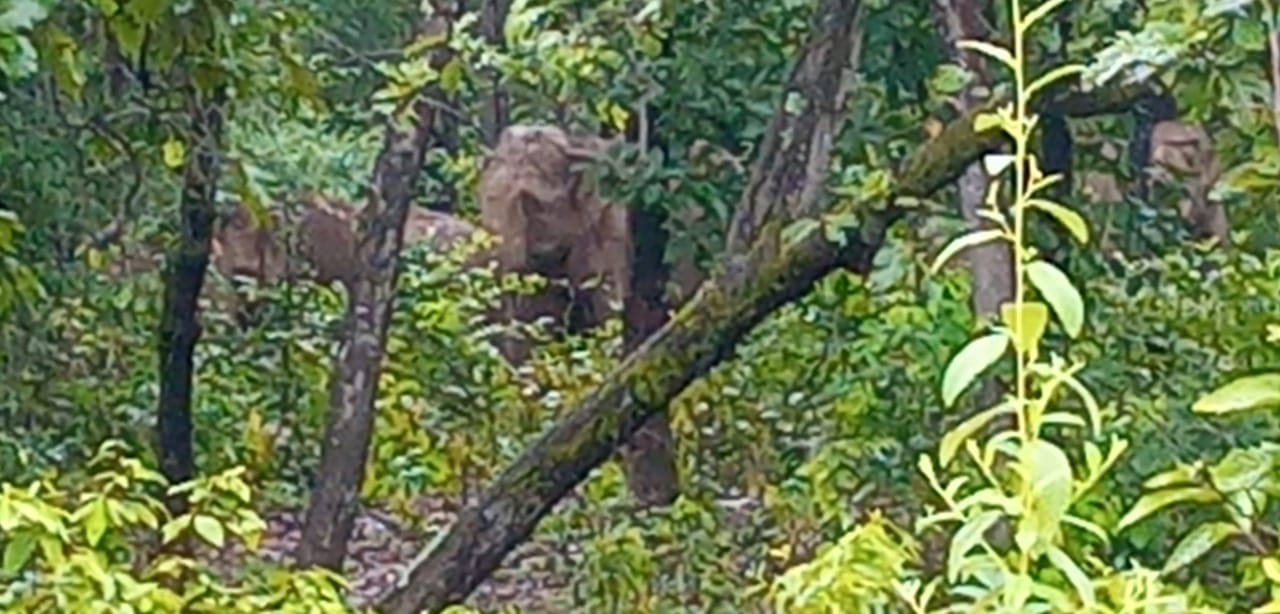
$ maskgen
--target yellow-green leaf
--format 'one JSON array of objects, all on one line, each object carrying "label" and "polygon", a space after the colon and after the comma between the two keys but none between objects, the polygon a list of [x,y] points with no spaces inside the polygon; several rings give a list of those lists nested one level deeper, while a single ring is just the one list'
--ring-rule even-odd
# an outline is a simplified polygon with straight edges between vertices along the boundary
[{"label": "yellow-green leaf", "polygon": [[182,142],[176,139],[169,139],[163,146],[162,152],[164,164],[171,169],[178,169],[183,165],[185,158],[185,148]]},{"label": "yellow-green leaf", "polygon": [[957,42],[957,47],[961,49],[976,51],[995,59],[1011,69],[1015,68],[1016,62],[1010,51],[1006,49],[985,41],[975,40],[962,40]]},{"label": "yellow-green leaf", "polygon": [[1001,305],[1001,319],[1013,333],[1015,340],[1015,347],[1021,352],[1031,352],[1037,347],[1047,327],[1049,316],[1047,307],[1042,303],[1035,301],[1027,301],[1020,305],[1013,303],[1005,303]]},{"label": "yellow-green leaf", "polygon": [[1252,614],[1280,614],[1280,599],[1274,599],[1267,603],[1252,610],[1251,611]]},{"label": "yellow-green leaf", "polygon": [[1026,272],[1030,281],[1049,304],[1071,338],[1076,338],[1082,330],[1084,319],[1084,305],[1082,297],[1065,273],[1051,263],[1040,259],[1027,265]]},{"label": "yellow-green leaf", "polygon": [[986,229],[972,232],[956,238],[946,245],[938,255],[930,269],[931,274],[936,274],[944,264],[962,250],[1002,237],[1004,233],[998,229]]},{"label": "yellow-green leaf", "polygon": [[974,131],[980,133],[1001,126],[1003,122],[1003,118],[998,113],[984,112],[976,115],[974,121]]},{"label": "yellow-green leaf", "polygon": [[1221,492],[1228,493],[1258,486],[1259,482],[1272,474],[1274,467],[1271,453],[1258,448],[1250,449],[1241,449],[1237,448],[1228,452],[1224,458],[1208,470],[1214,486]]},{"label": "yellow-green leaf", "polygon": [[1161,573],[1166,574],[1177,570],[1193,562],[1222,541],[1238,533],[1238,529],[1230,523],[1218,521],[1199,525],[1189,533],[1175,546],[1174,551],[1165,562]]},{"label": "yellow-green leaf", "polygon": [[980,374],[1002,357],[1009,345],[1009,337],[1001,333],[996,333],[973,339],[954,356],[945,370],[942,385],[942,394],[945,407],[950,407],[956,399],[974,380]]},{"label": "yellow-green leaf", "polygon": [[96,546],[106,530],[108,522],[106,500],[101,498],[97,498],[88,506],[87,513],[84,519],[83,524],[86,540],[91,547]]},{"label": "yellow-green leaf", "polygon": [[193,520],[193,527],[197,535],[213,546],[220,547],[223,545],[225,538],[224,526],[215,518],[201,514],[196,514]]},{"label": "yellow-green leaf", "polygon": [[1280,373],[1268,373],[1242,377],[1220,387],[1197,401],[1192,407],[1193,411],[1200,413],[1219,414],[1268,408],[1280,406]]},{"label": "yellow-green leaf", "polygon": [[1079,596],[1082,604],[1085,608],[1090,610],[1096,606],[1096,595],[1089,575],[1082,570],[1069,555],[1056,546],[1050,545],[1046,553],[1048,560],[1065,575]]},{"label": "yellow-green leaf", "polygon": [[1031,484],[1035,511],[1046,527],[1058,524],[1072,501],[1073,471],[1068,456],[1055,444],[1045,439],[1037,439],[1029,442],[1022,448],[1020,462]]},{"label": "yellow-green leaf", "polygon": [[1002,402],[970,417],[946,433],[941,440],[939,448],[939,462],[944,469],[954,457],[960,445],[967,440],[977,431],[997,416],[1013,412],[1013,406],[1007,402]]},{"label": "yellow-green leaf", "polygon": [[5,575],[11,577],[19,574],[31,558],[37,545],[35,537],[28,533],[23,532],[15,535],[7,535],[8,542],[5,546],[2,569]]},{"label": "yellow-green leaf", "polygon": [[954,582],[962,568],[962,560],[967,553],[982,543],[986,531],[1003,515],[997,510],[989,510],[974,516],[957,529],[952,538],[948,554],[947,572],[949,581]]},{"label": "yellow-green leaf", "polygon": [[1050,70],[1033,81],[1026,89],[1025,95],[1028,99],[1032,97],[1040,90],[1050,85],[1054,82],[1083,71],[1085,66],[1077,64],[1068,64],[1056,67]]},{"label": "yellow-green leaf", "polygon": [[1262,559],[1261,564],[1262,570],[1265,576],[1273,583],[1280,584],[1280,560],[1278,560],[1274,557],[1270,557]]},{"label": "yellow-green leaf", "polygon": [[1220,496],[1211,489],[1202,487],[1184,487],[1186,488],[1167,489],[1145,494],[1134,505],[1120,520],[1117,524],[1117,530],[1122,529],[1139,521],[1162,508],[1179,503],[1185,502],[1208,503],[1220,501]]},{"label": "yellow-green leaf", "polygon": [[1047,200],[1034,198],[1027,201],[1027,205],[1045,212],[1051,216],[1066,228],[1077,242],[1083,245],[1088,244],[1089,234],[1088,226],[1083,217],[1074,211],[1060,204]]},{"label": "yellow-green leaf", "polygon": [[1047,0],[1026,13],[1021,19],[1021,23],[1014,26],[1024,32],[1030,30],[1033,25],[1053,10],[1065,2],[1065,0]]},{"label": "yellow-green leaf", "polygon": [[1196,477],[1198,472],[1196,466],[1180,463],[1174,468],[1150,477],[1143,482],[1143,488],[1150,490],[1161,489],[1173,486],[1193,484],[1196,482]]},{"label": "yellow-green leaf", "polygon": [[458,91],[465,75],[464,67],[461,55],[452,58],[441,70],[440,80],[441,88],[447,93],[454,93]]}]

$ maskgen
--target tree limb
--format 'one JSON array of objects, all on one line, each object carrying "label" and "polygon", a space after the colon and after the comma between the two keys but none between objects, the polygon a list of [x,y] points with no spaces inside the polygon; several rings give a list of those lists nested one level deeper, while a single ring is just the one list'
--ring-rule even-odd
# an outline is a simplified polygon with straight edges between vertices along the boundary
[{"label": "tree limb", "polygon": [[[358,221],[360,275],[350,287],[341,344],[331,377],[330,404],[317,481],[311,495],[298,554],[301,567],[316,565],[333,570],[341,570],[354,520],[374,423],[374,407],[398,272],[398,261],[406,220],[437,115],[428,100],[437,92],[417,92],[406,108],[397,109],[388,120],[384,143],[373,170],[371,193]],[[431,38],[444,37],[429,50],[429,63],[438,70],[454,57],[447,45],[457,11],[451,0],[436,0],[434,15],[418,32]],[[406,109],[417,117],[400,117]]]},{"label": "tree limb", "polygon": [[[605,381],[515,460],[475,503],[465,508],[426,556],[376,609],[385,614],[436,612],[464,600],[536,526],[552,507],[641,426],[698,378],[729,357],[744,336],[777,309],[806,295],[817,282],[839,267],[866,274],[888,228],[907,212],[883,203],[877,210],[863,211],[861,229],[847,233],[846,247],[838,248],[817,232],[777,251],[766,241],[721,266],[677,315],[626,358]],[[1002,143],[999,131],[974,132],[973,115],[992,104],[964,115],[906,161],[898,175],[896,196],[922,198],[956,179],[965,167]],[[1145,90],[1137,86],[1088,94],[1070,93],[1053,101],[1053,111],[1067,116],[1088,117],[1127,108]],[[834,211],[849,212],[872,209],[864,203],[842,203]],[[809,164],[808,160],[773,159],[773,164]],[[777,232],[778,228],[762,228],[763,233]],[[781,227],[780,219],[768,224]]]}]

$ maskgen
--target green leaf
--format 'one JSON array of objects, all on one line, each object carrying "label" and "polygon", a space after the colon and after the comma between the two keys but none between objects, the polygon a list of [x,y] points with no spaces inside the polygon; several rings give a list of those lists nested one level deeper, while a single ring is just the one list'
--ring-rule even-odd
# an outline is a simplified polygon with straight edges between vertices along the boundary
[{"label": "green leaf", "polygon": [[1005,323],[1013,333],[1015,345],[1019,352],[1033,352],[1037,347],[1046,329],[1049,318],[1048,309],[1044,304],[1036,301],[1028,301],[1020,304],[1012,303],[1005,303],[1001,305],[1001,321]]},{"label": "green leaf", "polygon": [[942,394],[945,407],[950,407],[961,393],[984,371],[1001,358],[1008,348],[1010,339],[1004,333],[996,333],[973,339],[952,358],[945,371],[942,386]]},{"label": "green leaf", "polygon": [[171,169],[178,169],[183,165],[185,158],[185,148],[182,142],[179,140],[171,138],[163,145],[162,151],[164,164]]},{"label": "green leaf", "polygon": [[954,457],[960,445],[967,440],[977,431],[997,416],[1013,412],[1013,406],[1006,401],[977,413],[950,430],[943,436],[939,448],[939,460],[941,467],[945,468]]},{"label": "green leaf", "polygon": [[1040,259],[1027,265],[1026,270],[1029,279],[1049,304],[1071,338],[1076,338],[1082,330],[1084,319],[1084,305],[1082,297],[1065,273],[1051,263]]},{"label": "green leaf", "polygon": [[4,3],[5,9],[0,15],[0,32],[7,33],[29,30],[48,16],[48,11],[41,3],[34,0],[9,0]]},{"label": "green leaf", "polygon": [[1274,467],[1272,454],[1259,449],[1236,449],[1230,450],[1223,459],[1208,470],[1214,486],[1221,492],[1229,493],[1258,486],[1260,482],[1272,474]]},{"label": "green leaf", "polygon": [[1015,156],[1008,154],[989,154],[983,157],[983,165],[985,170],[989,176],[994,177],[999,175],[1013,164],[1015,160]]},{"label": "green leaf", "polygon": [[1016,68],[1016,62],[1010,51],[1006,49],[985,41],[975,40],[962,40],[957,42],[957,47],[964,50],[969,50],[978,52],[988,56],[1000,62],[1012,70]]},{"label": "green leaf", "polygon": [[1174,468],[1150,477],[1143,482],[1143,488],[1150,490],[1161,489],[1173,486],[1195,484],[1198,471],[1195,466],[1181,463]]},{"label": "green leaf", "polygon": [[953,63],[946,63],[939,65],[934,74],[930,79],[930,87],[940,94],[951,95],[959,93],[969,84],[973,77],[972,73],[960,65]]},{"label": "green leaf", "polygon": [[7,576],[14,576],[20,573],[22,569],[30,560],[37,546],[37,541],[33,535],[24,532],[14,535],[8,535],[3,557],[3,566],[0,570]]},{"label": "green leaf", "polygon": [[1033,495],[1034,514],[1040,517],[1041,525],[1045,529],[1056,526],[1066,512],[1072,500],[1073,472],[1069,459],[1060,447],[1048,440],[1037,439],[1029,442],[1022,448],[1020,456],[1020,465],[1030,481]]},{"label": "green leaf", "polygon": [[1060,204],[1043,199],[1028,199],[1027,205],[1045,212],[1050,215],[1070,232],[1075,240],[1082,245],[1088,244],[1089,236],[1088,226],[1083,217],[1074,211]]},{"label": "green leaf", "polygon": [[1120,520],[1117,524],[1117,531],[1135,523],[1162,508],[1182,502],[1210,503],[1221,501],[1220,496],[1211,489],[1202,487],[1187,487],[1181,488],[1161,490],[1146,494],[1137,501],[1134,505]]},{"label": "green leaf", "polygon": [[1280,373],[1267,373],[1263,374],[1241,377],[1215,390],[1197,401],[1192,407],[1193,411],[1199,413],[1220,414],[1268,408],[1280,406]]},{"label": "green leaf", "polygon": [[966,554],[983,542],[985,533],[1003,514],[998,510],[988,510],[972,517],[956,530],[952,538],[948,553],[947,572],[949,581],[954,582],[962,568],[961,562]]},{"label": "green leaf", "polygon": [[194,516],[193,527],[196,533],[208,543],[216,547],[220,547],[223,545],[225,538],[224,528],[218,520],[210,516],[202,514],[198,514]]},{"label": "green leaf", "polygon": [[1046,554],[1049,561],[1065,575],[1079,596],[1083,606],[1087,609],[1093,609],[1096,605],[1096,596],[1091,579],[1075,562],[1069,555],[1056,546],[1051,545],[1047,550]]},{"label": "green leaf", "polygon": [[930,269],[930,274],[936,274],[944,264],[962,250],[1002,237],[1004,233],[999,229],[986,229],[972,232],[961,236],[953,240],[944,247],[938,255]]},{"label": "green leaf", "polygon": [[1189,533],[1177,544],[1162,568],[1162,574],[1167,574],[1177,570],[1193,562],[1224,540],[1239,533],[1238,529],[1230,523],[1218,521],[1206,523],[1198,526]]},{"label": "green leaf", "polygon": [[1021,23],[1013,26],[1019,28],[1023,32],[1029,31],[1033,25],[1053,10],[1065,2],[1065,0],[1047,0],[1022,16]]},{"label": "green leaf", "polygon": [[1040,90],[1050,85],[1055,82],[1074,74],[1084,72],[1085,66],[1077,64],[1070,64],[1055,67],[1034,80],[1026,89],[1025,95],[1027,99],[1031,98]]},{"label": "green leaf", "polygon": [[108,523],[108,518],[106,500],[102,498],[96,498],[89,506],[87,510],[87,514],[84,519],[84,529],[86,540],[91,547],[96,546],[106,530]]},{"label": "green leaf", "polygon": [[819,229],[822,225],[820,219],[809,217],[803,217],[793,221],[782,229],[780,233],[780,237],[784,246],[792,246],[804,240],[813,232]]}]

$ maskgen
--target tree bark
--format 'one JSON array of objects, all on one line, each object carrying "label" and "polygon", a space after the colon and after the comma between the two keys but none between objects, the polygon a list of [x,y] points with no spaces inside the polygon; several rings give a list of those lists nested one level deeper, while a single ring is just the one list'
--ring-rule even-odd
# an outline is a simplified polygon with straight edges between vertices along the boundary
[{"label": "tree bark", "polygon": [[[1272,104],[1273,126],[1277,140],[1277,145],[1280,145],[1280,24],[1276,24],[1269,34],[1268,39],[1270,55],[1270,78],[1272,89]],[[1280,12],[1273,18],[1280,21]]]},{"label": "tree bark", "polygon": [[[665,226],[668,218],[665,206],[656,206],[652,203],[632,203],[628,210],[632,247],[630,283],[624,306],[624,353],[630,353],[667,322],[670,307],[667,303],[665,288],[671,273],[665,259],[669,237]],[[641,507],[655,507],[669,505],[679,496],[680,486],[675,444],[668,411],[668,407],[648,419],[622,448],[621,452],[630,491]],[[667,142],[658,129],[661,122],[662,108],[651,105],[647,97],[641,97],[641,107],[630,116],[626,129],[626,139],[642,148],[645,155],[656,152],[668,159]],[[668,35],[664,38],[660,59],[670,59],[674,48]]]},{"label": "tree bark", "polygon": [[[624,351],[631,353],[668,321],[668,310],[664,298],[668,269],[664,260],[667,242],[664,212],[650,207],[633,207],[630,211],[630,222],[633,238],[633,255],[631,292],[626,298],[624,309]],[[623,457],[630,491],[642,507],[663,506],[672,503],[679,495],[679,476],[676,460],[674,439],[667,411],[663,408],[644,423],[623,449]]]},{"label": "tree bark", "polygon": [[[779,237],[765,234],[761,231],[777,219],[776,233],[793,220],[818,214],[823,204],[832,148],[843,124],[845,101],[855,77],[861,45],[860,30],[852,25],[861,19],[863,4],[857,1],[821,0],[811,21],[811,32],[794,67],[753,163],[749,180],[732,219],[726,243],[726,256],[745,254],[761,239],[776,244]],[[805,109],[797,115],[786,110],[788,100],[796,96],[804,99]]]},{"label": "tree bark", "polygon": [[[157,410],[157,444],[161,472],[172,486],[187,481],[195,476],[192,434],[193,354],[201,333],[198,317],[198,298],[201,293],[210,256],[212,233],[216,212],[215,196],[220,167],[225,91],[218,89],[207,98],[190,83],[187,104],[192,131],[188,157],[185,164],[180,206],[179,242],[168,255],[164,275],[164,298],[160,324],[157,332],[159,391]],[[180,515],[187,511],[186,495],[166,496],[166,506],[171,514]]]},{"label": "tree bark", "polygon": [[[462,601],[499,565],[507,553],[528,537],[550,509],[644,423],[699,377],[727,358],[746,334],[773,311],[803,296],[817,281],[840,266],[860,273],[867,271],[888,227],[904,213],[892,206],[844,203],[835,213],[863,213],[864,224],[839,251],[818,232],[781,249],[781,255],[773,259],[770,244],[762,244],[719,268],[675,318],[632,352],[599,387],[522,454],[473,505],[466,507],[421,563],[376,608],[385,614],[436,612]],[[1004,143],[1000,131],[973,132],[973,111],[946,127],[941,134],[904,163],[897,176],[897,196],[923,198],[956,179],[970,163]],[[1073,117],[1086,117],[1122,111],[1147,90],[1139,86],[1101,91],[1092,95],[1066,94],[1055,101],[1054,110]],[[787,158],[776,158],[775,164],[786,164]]]},{"label": "tree bark", "polygon": [[[398,273],[398,261],[405,223],[436,115],[428,100],[440,92],[430,91],[421,92],[389,118],[383,147],[374,165],[370,197],[358,220],[360,275],[350,287],[343,337],[331,378],[330,405],[317,480],[306,515],[298,558],[301,567],[317,565],[333,570],[340,570],[355,517],[374,421],[374,405]],[[457,7],[446,0],[435,2],[435,13],[423,30],[429,36],[443,35],[445,39],[429,51],[429,63],[439,70],[453,57],[447,45]],[[401,117],[405,110],[411,111],[417,117]]]},{"label": "tree bark", "polygon": [[[507,93],[501,74],[496,70],[491,70],[490,77],[492,91],[483,111],[481,123],[485,144],[489,147],[495,147],[502,131],[509,123],[509,102]],[[488,44],[499,49],[505,49],[504,28],[512,0],[480,0],[481,6],[480,25],[483,37]]]}]

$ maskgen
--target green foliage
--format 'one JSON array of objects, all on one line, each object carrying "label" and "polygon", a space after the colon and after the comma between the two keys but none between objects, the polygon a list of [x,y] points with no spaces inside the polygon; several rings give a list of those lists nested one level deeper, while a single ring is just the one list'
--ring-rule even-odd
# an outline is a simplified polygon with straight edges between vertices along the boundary
[{"label": "green foliage", "polygon": [[[1,574],[7,587],[0,597],[0,607],[6,612],[25,612],[52,607],[67,611],[100,612],[132,611],[149,612],[223,611],[236,612],[349,612],[337,588],[342,581],[323,571],[277,570],[232,581],[221,578],[188,557],[163,552],[143,562],[134,558],[138,535],[158,531],[163,547],[188,532],[214,547],[222,547],[229,538],[255,544],[264,528],[262,519],[250,508],[250,491],[239,468],[176,486],[172,492],[185,494],[191,510],[172,519],[159,501],[144,492],[163,483],[163,478],[126,454],[123,445],[110,441],[103,444],[89,464],[81,492],[64,490],[53,475],[20,486],[6,483],[0,493],[0,538],[5,544]],[[186,591],[176,592],[166,585],[180,574],[195,574]]]},{"label": "green foliage", "polygon": [[[1211,120],[1226,173],[1215,192],[1229,203],[1238,241],[1228,254],[1180,245],[1163,209],[1082,207],[1074,185],[1061,204],[1048,200],[1029,153],[1025,107],[978,119],[981,128],[1005,130],[1020,147],[984,162],[1013,192],[1000,228],[934,249],[919,226],[895,227],[868,280],[834,274],[805,299],[774,314],[725,362],[688,389],[671,408],[684,495],[668,509],[634,513],[618,463],[603,466],[533,536],[566,551],[549,570],[518,569],[520,576],[555,575],[568,587],[549,599],[559,611],[805,611],[970,611],[983,598],[1093,612],[1274,610],[1280,569],[1274,550],[1277,347],[1258,333],[1280,319],[1280,252],[1274,251],[1277,153],[1265,73],[1264,3],[1152,3],[1142,23],[1123,22],[1131,1],[1075,5],[1070,57],[1091,59],[1084,76],[1093,82],[1158,72],[1194,118]],[[284,193],[305,188],[356,200],[364,190],[380,140],[385,103],[429,81],[444,84],[460,140],[431,151],[426,196],[451,187],[466,217],[484,153],[477,121],[498,75],[508,88],[513,120],[617,131],[649,101],[664,154],[627,145],[605,177],[610,195],[633,206],[663,207],[673,218],[668,256],[714,255],[806,27],[812,2],[669,3],[535,0],[515,3],[498,48],[482,38],[477,13],[465,15],[451,44],[459,58],[440,72],[425,71],[417,49],[399,49],[419,15],[406,3],[211,3],[208,14],[187,13],[185,4],[0,3],[0,169],[0,272],[0,511],[6,610],[52,605],[60,611],[173,610],[180,599],[212,611],[348,611],[337,578],[246,566],[239,578],[207,562],[210,551],[255,546],[267,510],[299,505],[318,453],[342,293],[309,285],[251,290],[269,304],[263,324],[246,332],[235,328],[225,303],[230,281],[210,271],[202,303],[194,407],[200,480],[184,487],[193,509],[172,519],[143,491],[157,489],[150,449],[156,391],[153,340],[160,295],[155,256],[174,239],[178,163],[194,152],[174,85],[193,64],[202,84],[231,83],[222,195],[268,209]],[[439,528],[420,503],[466,501],[609,372],[620,344],[618,321],[589,335],[550,339],[542,326],[517,327],[541,342],[532,361],[517,371],[497,357],[482,319],[499,289],[539,283],[460,268],[464,250],[444,257],[407,255],[379,391],[377,424],[362,499],[428,534]],[[829,190],[833,197],[872,204],[892,193],[892,171],[972,76],[950,62],[925,3],[870,2],[847,133],[838,136]],[[1020,295],[993,328],[973,330],[964,272],[940,266],[967,247],[1001,239],[1019,244]],[[1053,4],[1037,5],[1041,21],[1013,20],[1022,48],[980,47],[1008,62],[1019,102],[1077,68],[1025,67],[1030,48],[1056,50]],[[1084,140],[1124,148],[1125,118],[1072,120],[1080,140],[1079,168],[1126,174]],[[139,534],[171,539],[180,531],[201,544],[198,556],[140,559]],[[994,376],[1018,383],[1010,402],[958,414],[978,381]],[[117,45],[130,72],[147,56],[153,88],[114,91],[108,43]],[[1101,248],[1065,257],[1030,247],[1043,229]],[[213,52],[178,53],[207,23],[231,24]],[[119,218],[130,222],[119,240],[93,246],[89,238]],[[950,208],[947,190],[913,204],[913,216]],[[856,220],[844,215],[814,222],[836,240]],[[158,583],[180,569],[194,579],[180,594]],[[155,31],[143,54],[142,24]]]}]

